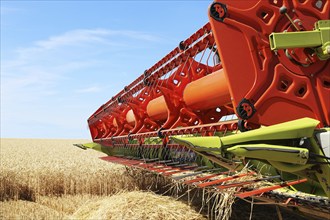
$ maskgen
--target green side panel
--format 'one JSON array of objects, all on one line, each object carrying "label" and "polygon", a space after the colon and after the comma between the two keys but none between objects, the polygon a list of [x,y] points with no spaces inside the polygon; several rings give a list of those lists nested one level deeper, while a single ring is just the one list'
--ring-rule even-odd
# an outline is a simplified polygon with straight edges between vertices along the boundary
[{"label": "green side panel", "polygon": [[[330,199],[330,165],[328,160],[324,158],[317,158],[317,161],[321,163],[323,163],[319,165],[319,169],[317,173],[315,174],[318,180],[325,192],[328,198]],[[316,142],[315,139],[311,138],[310,140],[312,144],[311,146],[312,146],[314,152],[319,155],[323,155],[323,153],[322,151]]]},{"label": "green side panel", "polygon": [[271,50],[285,49],[290,48],[314,48],[318,56],[322,60],[326,60],[330,58],[330,52],[329,54],[330,46],[330,20],[320,20],[315,23],[314,30],[308,31],[283,32],[279,33],[272,33],[269,35],[269,39]]},{"label": "green side panel", "polygon": [[111,150],[109,148],[97,143],[92,143],[94,142],[90,143],[81,144],[81,146],[87,149],[92,149],[97,151],[102,152],[109,155],[112,155]]},{"label": "green side panel", "polygon": [[309,118],[300,119],[283,123],[257,129],[235,135],[223,137],[219,139],[221,139],[222,145],[234,145],[240,143],[248,142],[253,141],[257,141],[259,142],[267,140],[274,140],[293,139],[305,137],[312,137],[315,127],[320,123],[317,120]]},{"label": "green side panel", "polygon": [[[268,161],[273,167],[279,170],[290,173],[295,173],[299,174],[296,172],[305,171],[307,169],[312,167],[314,165],[312,164],[308,164],[304,165],[296,164],[287,163],[276,161],[271,160],[269,161]],[[299,176],[307,176],[303,173],[299,173],[302,174]]]},{"label": "green side panel", "polygon": [[179,144],[183,145],[192,150],[201,154],[202,155],[206,156],[205,152],[206,153],[210,155],[213,155],[217,157],[221,157],[221,145],[220,138],[216,136],[206,137],[175,137],[171,136],[170,139],[175,142]]},{"label": "green side panel", "polygon": [[220,138],[216,136],[206,137],[183,137],[173,136],[169,138],[179,144],[181,144],[195,150],[200,151],[219,151],[221,145]]},{"label": "green side panel", "polygon": [[[251,158],[250,162],[259,170],[263,170],[262,173],[268,173],[275,174],[280,172],[283,179],[293,179],[298,176],[308,178],[309,182],[301,185],[301,190],[318,195],[325,195],[330,197],[330,166],[325,158],[322,158],[323,153],[314,138],[314,130],[320,121],[308,118],[300,119],[271,126],[261,128],[254,130],[223,137],[198,137],[176,136],[170,138],[175,142],[186,146],[201,155],[209,158],[216,163],[229,169],[229,163],[235,161],[235,157],[243,157],[247,159]],[[277,143],[282,143],[281,140],[291,140],[301,138],[308,138],[312,144],[311,148],[285,146],[269,144],[273,141]],[[311,153],[322,156],[317,158],[317,162],[322,163],[316,166],[312,163],[308,165],[309,154]]]},{"label": "green side panel", "polygon": [[291,32],[277,33],[273,33],[269,36],[270,44],[272,50],[278,49],[297,48],[302,48],[315,47],[322,46],[322,43],[320,31],[303,31],[299,32]]},{"label": "green side panel", "polygon": [[295,164],[299,164],[303,165],[307,162],[309,155],[308,149],[302,148],[292,147],[286,146],[282,146],[267,144],[255,144],[251,145],[237,145],[226,150],[230,152],[237,156],[244,157],[267,160],[285,162]]},{"label": "green side panel", "polygon": [[102,145],[101,145],[97,143],[86,143],[81,145],[83,145],[83,146],[87,148],[92,149],[99,151],[103,152],[102,151],[101,148],[102,150]]},{"label": "green side panel", "polygon": [[255,141],[260,142],[268,140],[276,140],[293,139],[305,137],[312,137],[315,127],[320,123],[317,120],[309,118],[300,119],[275,125],[264,127],[258,129],[223,137],[184,137],[180,137],[176,136],[170,138],[175,142],[200,151],[219,151],[222,146],[235,145],[241,143]]}]

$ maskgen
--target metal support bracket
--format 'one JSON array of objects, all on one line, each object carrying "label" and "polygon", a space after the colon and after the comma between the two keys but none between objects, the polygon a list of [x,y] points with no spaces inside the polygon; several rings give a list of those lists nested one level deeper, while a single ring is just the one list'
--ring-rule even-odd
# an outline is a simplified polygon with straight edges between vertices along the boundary
[{"label": "metal support bracket", "polygon": [[330,58],[330,20],[321,20],[316,22],[314,30],[310,31],[285,32],[281,33],[271,33],[269,36],[271,50],[285,49],[292,48],[315,48],[315,52],[316,52],[320,60],[325,60]]}]

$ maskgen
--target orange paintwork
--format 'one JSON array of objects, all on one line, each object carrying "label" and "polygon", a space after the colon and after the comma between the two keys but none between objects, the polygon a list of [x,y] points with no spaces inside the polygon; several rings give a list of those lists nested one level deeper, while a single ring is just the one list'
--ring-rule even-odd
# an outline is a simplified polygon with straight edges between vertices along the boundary
[{"label": "orange paintwork", "polygon": [[313,30],[316,21],[329,19],[330,1],[305,0],[301,1],[277,0],[266,1],[254,0],[245,1],[215,0],[209,8],[209,16],[210,22],[203,26],[168,54],[98,109],[88,120],[89,127],[93,139],[111,137],[120,135],[144,133],[154,131],[160,128],[166,129],[218,122],[223,116],[235,113],[247,125],[272,125],[304,117],[314,118],[320,121],[319,127],[328,127],[330,123],[330,77],[329,73],[330,65],[330,60],[319,60],[313,51],[300,48],[292,48],[288,50],[279,49],[275,52],[270,49],[269,38],[270,33],[295,32],[296,30],[290,22],[279,10],[283,6],[287,7],[289,16],[295,21],[299,21],[299,28],[303,31]]},{"label": "orange paintwork", "polygon": [[152,100],[151,100],[147,106],[147,113],[151,119],[156,120],[163,120],[167,118],[167,115],[168,109],[165,102],[164,96],[161,96]]},{"label": "orange paintwork", "polygon": [[[222,69],[199,79],[188,84],[184,90],[183,97],[186,106],[194,110],[204,110],[221,106],[225,105],[231,102],[230,95],[226,79]],[[165,120],[168,115],[168,109],[163,95],[150,101],[147,107],[147,112],[150,118],[154,120]]]},{"label": "orange paintwork", "polygon": [[135,124],[135,116],[133,112],[133,110],[129,110],[126,115],[126,120],[130,125],[134,126]]},{"label": "orange paintwork", "polygon": [[183,99],[186,105],[190,108],[194,110],[203,110],[217,107],[225,105],[231,102],[230,95],[227,83],[223,69],[221,69],[200,79],[195,81],[188,84],[184,90]]},{"label": "orange paintwork", "polygon": [[116,118],[114,118],[113,121],[113,126],[117,128],[118,126],[118,124]]},{"label": "orange paintwork", "polygon": [[[315,0],[295,1],[280,0],[274,1],[259,1],[255,0],[247,1],[215,0],[213,4],[227,8],[222,21],[217,20],[209,10],[209,16],[211,27],[219,52],[226,77],[233,104],[239,117],[238,109],[244,110],[244,105],[241,101],[248,100],[255,109],[255,114],[251,114],[251,117],[245,118],[248,122],[267,126],[304,117],[314,118],[320,121],[319,127],[326,127],[330,125],[329,96],[330,98],[329,75],[330,64],[329,60],[320,60],[316,58],[308,65],[304,62],[317,54],[311,54],[307,50],[296,48],[288,50],[281,49],[275,52],[270,49],[269,42],[270,33],[293,32],[297,31],[279,10],[283,6],[287,7],[289,16],[294,20],[301,21],[300,28],[304,31],[311,31],[318,20],[329,20],[330,1],[322,1],[321,6],[317,8]],[[287,55],[287,51],[295,55]]]}]

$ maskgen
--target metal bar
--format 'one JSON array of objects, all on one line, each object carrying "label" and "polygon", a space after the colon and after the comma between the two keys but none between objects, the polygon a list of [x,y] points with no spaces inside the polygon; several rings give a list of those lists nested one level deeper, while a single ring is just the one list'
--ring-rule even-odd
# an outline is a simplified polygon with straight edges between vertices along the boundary
[{"label": "metal bar", "polygon": [[320,31],[315,30],[313,31],[289,32],[281,33],[272,33],[269,37],[271,48],[273,50],[279,49],[298,48],[302,48],[317,47],[322,45],[321,36]]},{"label": "metal bar", "polygon": [[178,171],[178,168],[168,167],[166,168],[157,170],[153,170],[158,173],[162,173],[162,174],[166,172],[171,171],[171,172],[174,171]]},{"label": "metal bar", "polygon": [[179,170],[175,171],[167,172],[163,173],[164,176],[168,176],[178,173],[187,172],[187,170]]},{"label": "metal bar", "polygon": [[[177,133],[190,131],[190,133],[196,133],[196,129],[197,130],[205,128],[210,128],[210,127],[215,129],[215,131],[222,131],[223,126],[225,126],[227,130],[231,130],[230,128],[233,123],[237,123],[238,120],[230,120],[232,121],[228,121],[213,123],[208,124],[193,126],[183,127],[171,129],[161,131],[162,134],[173,134]],[[135,139],[139,137],[145,136],[152,137],[157,137],[159,133],[155,132],[146,132],[144,133],[134,134],[130,135],[130,138]],[[119,140],[127,140],[129,139],[128,135],[123,135],[125,136],[119,136],[108,138],[96,139],[93,141],[98,142],[104,141]],[[157,144],[154,145],[157,146],[161,146],[163,145]]]},{"label": "metal bar", "polygon": [[159,158],[155,158],[151,159],[145,159],[144,161],[145,163],[149,163],[157,161],[159,161]]},{"label": "metal bar", "polygon": [[166,163],[167,166],[178,165],[181,163],[179,162],[173,162],[169,163]]},{"label": "metal bar", "polygon": [[177,164],[179,165],[174,165],[174,167],[177,167],[180,168],[178,167],[183,168],[189,165],[190,164]]},{"label": "metal bar", "polygon": [[188,177],[198,175],[204,173],[203,171],[198,171],[200,172],[196,172],[192,173],[179,176],[173,177],[172,178],[176,180],[182,179]]},{"label": "metal bar", "polygon": [[194,170],[196,171],[204,170],[210,167],[206,166],[202,166],[197,168]]},{"label": "metal bar", "polygon": [[[180,49],[176,48],[173,50],[158,62],[147,70],[146,71],[148,77],[157,76],[161,77],[162,76],[172,69],[176,68],[178,66],[177,59],[181,59],[182,60],[187,59],[185,55],[191,53],[181,53]],[[145,78],[145,74],[143,74],[135,80],[116,95],[110,100],[106,103],[98,110],[88,119],[89,124],[93,124],[96,121],[110,108],[114,107],[117,103],[117,98],[123,98],[124,100],[128,97],[132,96],[136,90],[139,90],[139,86],[143,85],[143,79]],[[203,39],[208,38],[213,39],[213,36],[209,33],[211,29],[210,24],[208,23],[199,30],[183,42],[184,46],[188,49],[184,49],[191,51],[195,49],[200,52],[201,50],[199,46],[201,44],[203,44]],[[171,68],[167,71],[164,70],[169,67]]]},{"label": "metal bar", "polygon": [[136,165],[142,163],[141,161],[129,160],[123,160],[121,161],[116,161],[116,163],[117,163],[128,166]]},{"label": "metal bar", "polygon": [[187,165],[189,166],[181,167],[180,168],[185,170],[189,169],[190,170],[194,170],[200,166],[197,165]]},{"label": "metal bar", "polygon": [[110,162],[124,165],[128,166],[137,165],[143,163],[142,161],[126,159],[126,158],[111,156],[108,156],[104,157],[100,157],[100,159]]},{"label": "metal bar", "polygon": [[247,185],[262,181],[267,180],[273,179],[275,178],[279,178],[282,176],[278,175],[277,176],[273,176],[262,178],[251,180],[250,180],[239,182],[227,184],[216,186],[216,188],[223,189],[242,186],[244,185]]},{"label": "metal bar", "polygon": [[168,167],[164,165],[157,165],[159,166],[155,166],[151,168],[147,168],[148,170],[153,171],[155,171]]},{"label": "metal bar", "polygon": [[226,181],[235,179],[250,175],[255,174],[250,172],[251,173],[245,173],[231,176],[221,179],[219,179],[212,181],[199,184],[197,184],[198,187],[203,188],[209,186],[215,185]]},{"label": "metal bar", "polygon": [[108,156],[105,157],[100,157],[100,159],[110,162],[114,162],[122,160],[126,160],[120,157]]},{"label": "metal bar", "polygon": [[159,164],[157,163],[142,163],[136,166],[147,169],[150,167],[159,166]]},{"label": "metal bar", "polygon": [[160,164],[164,164],[172,162],[172,160],[165,160],[157,162]]},{"label": "metal bar", "polygon": [[298,180],[289,182],[287,182],[277,185],[263,188],[250,191],[242,193],[236,194],[234,195],[240,198],[244,198],[260,194],[266,192],[281,188],[297,184],[302,183],[307,181],[306,177],[305,179]]},{"label": "metal bar", "polygon": [[221,175],[225,175],[230,173],[230,171],[225,171],[227,172],[218,173],[202,177],[197,178],[190,180],[188,180],[183,183],[188,184],[189,184],[205,180]]},{"label": "metal bar", "polygon": [[[184,175],[175,177],[171,177],[174,179],[182,179],[188,177],[197,175],[208,172],[212,172],[217,171],[222,169],[223,168],[218,168],[205,170],[205,168],[210,168],[206,166],[203,166],[203,167],[198,167],[198,169],[196,169],[195,168],[194,173]],[[218,174],[220,173],[216,174],[216,175],[220,175]],[[201,170],[200,168],[201,168],[203,169]],[[225,171],[224,173],[226,173]]]}]

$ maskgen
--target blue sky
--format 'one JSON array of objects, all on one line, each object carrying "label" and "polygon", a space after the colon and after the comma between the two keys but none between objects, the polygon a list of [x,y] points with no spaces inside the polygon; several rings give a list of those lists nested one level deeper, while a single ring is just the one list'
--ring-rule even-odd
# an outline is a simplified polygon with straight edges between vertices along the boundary
[{"label": "blue sky", "polygon": [[1,0],[1,137],[30,138],[90,138],[87,122],[87,118],[100,106],[118,92],[178,45],[180,41],[185,39],[205,24],[208,20],[207,11],[211,1],[5,1]]}]

